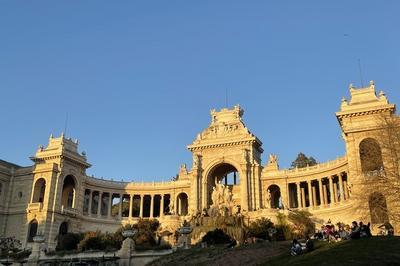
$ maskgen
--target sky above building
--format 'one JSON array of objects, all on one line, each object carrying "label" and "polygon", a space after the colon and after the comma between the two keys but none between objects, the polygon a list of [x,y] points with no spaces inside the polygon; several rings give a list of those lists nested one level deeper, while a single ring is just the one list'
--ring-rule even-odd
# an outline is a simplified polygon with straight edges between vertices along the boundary
[{"label": "sky above building", "polygon": [[390,102],[400,104],[400,33],[399,1],[220,1],[97,1],[0,1],[0,8],[0,159],[26,166],[33,164],[29,159],[35,152],[39,144],[46,145],[50,134],[57,136],[65,129],[66,114],[68,113],[67,136],[79,139],[79,151],[85,151],[92,166],[86,173],[99,177],[139,181],[168,180],[178,172],[180,164],[186,163],[190,169],[192,156],[186,148],[210,122],[210,109],[240,104],[245,111],[243,118],[246,125],[264,144],[263,165],[269,153],[277,154],[281,168],[288,167],[300,151],[312,156],[321,162],[334,159],[345,154],[345,147],[335,115],[343,96],[349,97],[348,87],[351,82],[357,87],[375,79],[376,88],[385,92]]}]

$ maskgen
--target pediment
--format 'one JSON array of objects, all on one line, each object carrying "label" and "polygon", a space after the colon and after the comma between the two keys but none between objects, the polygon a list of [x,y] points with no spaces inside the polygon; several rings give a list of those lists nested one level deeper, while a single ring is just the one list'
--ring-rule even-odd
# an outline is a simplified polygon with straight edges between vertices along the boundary
[{"label": "pediment", "polygon": [[200,133],[198,134],[196,138],[191,145],[188,146],[188,149],[191,150],[196,147],[223,144],[241,143],[245,141],[257,142],[258,146],[261,146],[262,143],[250,132],[243,122],[242,117],[244,110],[238,105],[231,109],[224,108],[217,112],[214,108],[210,113],[211,117],[211,122],[209,126]]}]

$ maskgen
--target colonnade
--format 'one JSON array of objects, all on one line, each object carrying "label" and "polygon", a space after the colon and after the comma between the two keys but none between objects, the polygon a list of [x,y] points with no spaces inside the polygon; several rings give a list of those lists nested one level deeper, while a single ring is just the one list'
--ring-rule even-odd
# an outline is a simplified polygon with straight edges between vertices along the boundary
[{"label": "colonnade", "polygon": [[287,184],[288,197],[287,201],[290,208],[311,208],[319,206],[326,206],[343,202],[349,199],[350,193],[346,173],[344,172],[339,174],[321,178],[315,179],[310,178],[309,180],[296,182],[291,182]]},{"label": "colonnade", "polygon": [[[84,192],[83,213],[91,217],[113,219],[151,218],[162,217],[167,214],[171,213],[175,213],[184,215],[187,214],[187,196],[184,192],[179,194],[177,198],[177,204],[169,204],[174,200],[171,195],[162,193],[158,194],[130,194],[106,192],[88,189]],[[170,206],[174,208],[174,210],[170,210]],[[186,199],[186,203],[182,201]],[[184,194],[185,197],[180,196]]]}]

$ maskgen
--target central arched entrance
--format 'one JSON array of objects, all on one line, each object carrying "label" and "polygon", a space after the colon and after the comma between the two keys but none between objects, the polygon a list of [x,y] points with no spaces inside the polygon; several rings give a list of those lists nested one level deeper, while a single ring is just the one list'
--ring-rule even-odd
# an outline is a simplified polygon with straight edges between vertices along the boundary
[{"label": "central arched entrance", "polygon": [[235,205],[240,205],[240,179],[239,172],[237,168],[231,164],[227,163],[220,163],[212,168],[209,173],[207,177],[207,208],[213,204],[212,197],[211,197],[213,190],[217,184],[221,184],[227,187],[232,194],[232,199]]}]

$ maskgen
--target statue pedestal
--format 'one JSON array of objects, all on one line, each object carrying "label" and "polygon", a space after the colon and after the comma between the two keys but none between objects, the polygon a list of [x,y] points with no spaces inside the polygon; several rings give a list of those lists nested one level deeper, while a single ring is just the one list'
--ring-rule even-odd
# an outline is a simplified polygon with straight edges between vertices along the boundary
[{"label": "statue pedestal", "polygon": [[191,238],[189,234],[184,234],[180,236],[179,235],[178,242],[178,246],[184,249],[188,249],[191,248]]},{"label": "statue pedestal", "polygon": [[191,239],[190,234],[193,230],[192,228],[184,223],[184,224],[180,229],[179,227],[178,231],[180,235],[178,239],[178,246],[179,246],[185,249],[189,249],[191,246]]},{"label": "statue pedestal", "polygon": [[27,265],[33,265],[31,266],[37,265],[41,256],[44,256],[44,246],[43,248],[44,242],[45,240],[43,236],[40,236],[38,235],[33,238],[34,242],[32,247],[32,251],[27,261]]},{"label": "statue pedestal", "polygon": [[122,266],[127,266],[131,265],[131,257],[135,252],[135,241],[128,237],[123,242],[121,248],[118,252],[117,255],[120,259],[119,260],[119,265]]}]

